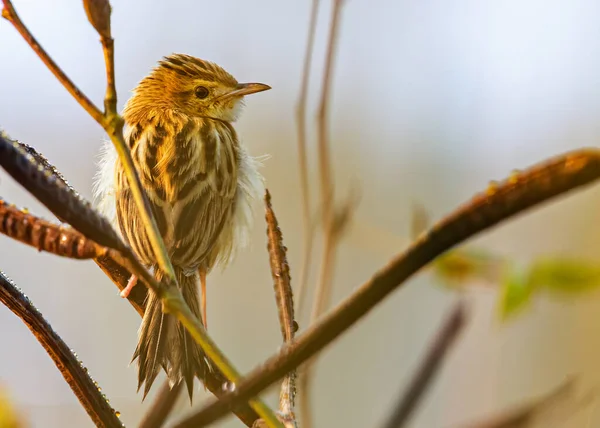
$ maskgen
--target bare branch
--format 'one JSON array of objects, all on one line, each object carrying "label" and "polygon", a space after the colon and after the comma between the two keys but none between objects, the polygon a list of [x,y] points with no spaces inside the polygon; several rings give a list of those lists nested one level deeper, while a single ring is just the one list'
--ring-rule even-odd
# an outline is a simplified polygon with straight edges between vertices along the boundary
[{"label": "bare branch", "polygon": [[98,385],[90,376],[87,369],[82,364],[44,318],[31,302],[1,270],[0,273],[0,301],[24,322],[52,359],[59,370],[88,414],[98,427],[119,427],[123,426],[119,418],[120,414],[113,409]]},{"label": "bare branch", "polygon": [[308,172],[306,126],[307,99],[308,95],[310,70],[312,61],[319,5],[319,0],[313,0],[311,8],[309,26],[304,61],[299,99],[296,107],[296,118],[298,146],[300,177],[300,182],[302,198],[303,231],[303,256],[300,279],[297,293],[298,299],[298,313],[302,316],[306,293],[306,286],[308,279],[313,244],[314,231],[312,226],[311,217],[310,191],[308,179]]},{"label": "bare branch", "polygon": [[482,231],[553,198],[590,183],[600,178],[600,149],[582,149],[564,154],[525,170],[518,176],[499,184],[493,192],[487,191],[478,195],[437,224],[392,261],[318,322],[298,337],[292,346],[286,347],[248,374],[235,390],[226,394],[218,401],[214,401],[199,411],[211,417],[200,421],[196,419],[197,413],[185,419],[176,426],[180,428],[209,423],[219,419],[238,403],[256,395],[320,351],[338,337],[388,295],[423,267],[440,255]]},{"label": "bare branch", "polygon": [[170,386],[168,380],[165,380],[159,391],[155,400],[148,411],[144,416],[138,428],[159,428],[163,426],[173,408],[182,389],[183,383],[180,382],[172,388]]},{"label": "bare branch", "polygon": [[[317,117],[321,202],[323,233],[323,253],[310,321],[311,325],[318,319],[329,304],[332,288],[332,281],[335,262],[335,256],[339,235],[336,231],[336,217],[334,209],[334,188],[332,168],[330,158],[328,119],[333,65],[337,46],[337,39],[342,5],[344,0],[334,0],[329,32],[320,102]],[[305,428],[312,428],[312,416],[310,410],[310,397],[312,373],[312,362],[304,367],[300,374],[299,387],[300,385],[302,423]]]},{"label": "bare branch", "polygon": [[337,45],[338,28],[343,0],[334,0],[324,71],[321,98],[317,118],[321,198],[322,221],[324,232],[324,253],[321,268],[320,278],[317,288],[313,316],[318,309],[324,306],[333,273],[336,238],[335,233],[334,191],[328,133],[328,119],[333,63]]},{"label": "bare branch", "polygon": [[455,307],[436,336],[425,358],[416,372],[413,377],[406,392],[400,397],[398,402],[388,420],[384,425],[385,428],[399,428],[405,426],[416,407],[438,372],[448,352],[464,326],[465,318],[465,309],[463,304],[459,303]]}]

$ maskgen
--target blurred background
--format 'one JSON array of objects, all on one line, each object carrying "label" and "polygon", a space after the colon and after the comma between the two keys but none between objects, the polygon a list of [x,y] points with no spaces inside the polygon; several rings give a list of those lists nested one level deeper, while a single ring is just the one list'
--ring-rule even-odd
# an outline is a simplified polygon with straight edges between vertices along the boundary
[{"label": "blurred background", "polygon": [[[421,202],[435,221],[485,187],[488,181],[504,179],[511,171],[571,149],[597,145],[600,129],[600,28],[597,24],[600,3],[593,0],[418,1],[348,0],[343,11],[332,96],[331,139],[338,199],[354,188],[362,196],[353,223],[340,248],[335,269],[334,302],[339,302],[408,243],[412,202]],[[253,155],[271,154],[263,169],[289,252],[293,280],[300,276],[302,224],[294,121],[311,1],[183,1],[133,0],[113,3],[113,33],[116,40],[116,70],[120,109],[137,83],[164,54],[183,52],[219,63],[241,81],[261,81],[274,89],[250,98],[237,128]],[[503,325],[496,316],[497,289],[480,286],[467,294],[474,306],[471,320],[411,423],[419,428],[460,426],[548,392],[570,375],[577,374],[588,389],[599,386],[600,328],[600,295],[594,292],[577,299],[536,298],[528,312]],[[440,281],[425,271],[396,292],[321,354],[314,384],[314,411],[317,427],[377,427],[426,350],[432,336],[457,296],[437,286]],[[153,395],[143,403],[136,391],[136,368],[128,365],[136,343],[140,319],[96,265],[43,254],[0,235],[0,266],[24,291],[80,357],[128,426],[136,425]],[[103,131],[59,84],[6,20],[0,23],[0,124],[12,137],[32,145],[48,157],[84,196],[90,197]],[[216,272],[209,277],[210,334],[244,373],[278,350],[281,340],[267,259],[262,206],[257,201],[253,243],[224,274]],[[43,349],[18,318],[0,306],[0,382],[31,427],[85,427],[93,425]],[[600,228],[596,228],[600,189],[596,186],[569,196],[494,229],[470,243],[523,264],[542,255],[568,255],[595,261],[600,255]],[[106,85],[99,38],[87,21],[81,2],[14,0],[15,8],[34,35],[84,92],[101,106]],[[323,0],[319,16],[308,118],[313,119],[318,98],[331,5]],[[53,217],[4,173],[0,171],[0,196],[47,218]],[[560,426],[600,427],[600,415],[593,406]],[[313,196],[318,194],[313,133],[310,137]],[[182,395],[176,417],[189,411],[189,401]],[[241,423],[231,417],[216,426],[237,427]],[[194,406],[209,396],[199,386]],[[266,397],[275,404],[275,393]]]}]

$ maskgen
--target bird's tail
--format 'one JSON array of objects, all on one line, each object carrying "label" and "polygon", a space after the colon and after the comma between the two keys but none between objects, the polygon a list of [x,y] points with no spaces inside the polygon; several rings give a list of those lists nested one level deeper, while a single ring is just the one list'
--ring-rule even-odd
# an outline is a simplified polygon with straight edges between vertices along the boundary
[{"label": "bird's tail", "polygon": [[[166,371],[171,387],[175,386],[183,379],[186,383],[191,402],[193,394],[193,385],[195,375],[201,380],[205,379],[206,371],[211,369],[203,351],[179,321],[171,314],[164,313],[161,300],[153,292],[149,290],[144,315],[139,332],[138,344],[134,353],[132,361],[138,359],[138,391],[144,383],[144,400],[161,368]],[[184,299],[194,314],[201,320],[198,290],[199,277],[197,273],[189,276],[185,275],[182,269],[176,267],[175,272]],[[155,268],[158,281],[162,275],[159,269]]]}]

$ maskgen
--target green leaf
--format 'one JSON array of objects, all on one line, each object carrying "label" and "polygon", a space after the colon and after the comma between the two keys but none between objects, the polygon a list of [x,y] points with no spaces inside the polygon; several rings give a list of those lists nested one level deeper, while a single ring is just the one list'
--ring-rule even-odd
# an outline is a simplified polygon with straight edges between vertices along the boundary
[{"label": "green leaf", "polygon": [[458,249],[449,252],[438,258],[433,263],[433,268],[435,272],[440,278],[444,280],[445,285],[451,288],[462,288],[466,282],[476,280],[481,280],[497,282],[502,262],[499,258],[482,251],[470,249]]},{"label": "green leaf", "polygon": [[531,283],[536,287],[542,288],[550,291],[566,293],[581,293],[595,289],[600,286],[600,264],[579,259],[557,258],[546,258],[535,261],[531,267],[529,275]]},{"label": "green leaf", "polygon": [[530,303],[534,288],[527,273],[524,274],[520,272],[514,271],[509,273],[502,282],[498,307],[500,318],[505,321],[520,312]]}]

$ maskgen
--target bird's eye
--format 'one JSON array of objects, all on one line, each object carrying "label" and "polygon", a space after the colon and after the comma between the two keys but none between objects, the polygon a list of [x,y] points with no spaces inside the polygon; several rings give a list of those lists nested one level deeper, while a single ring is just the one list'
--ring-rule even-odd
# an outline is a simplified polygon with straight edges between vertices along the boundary
[{"label": "bird's eye", "polygon": [[195,88],[195,96],[200,99],[203,99],[207,97],[209,93],[209,91],[206,87],[202,86],[199,86]]}]

